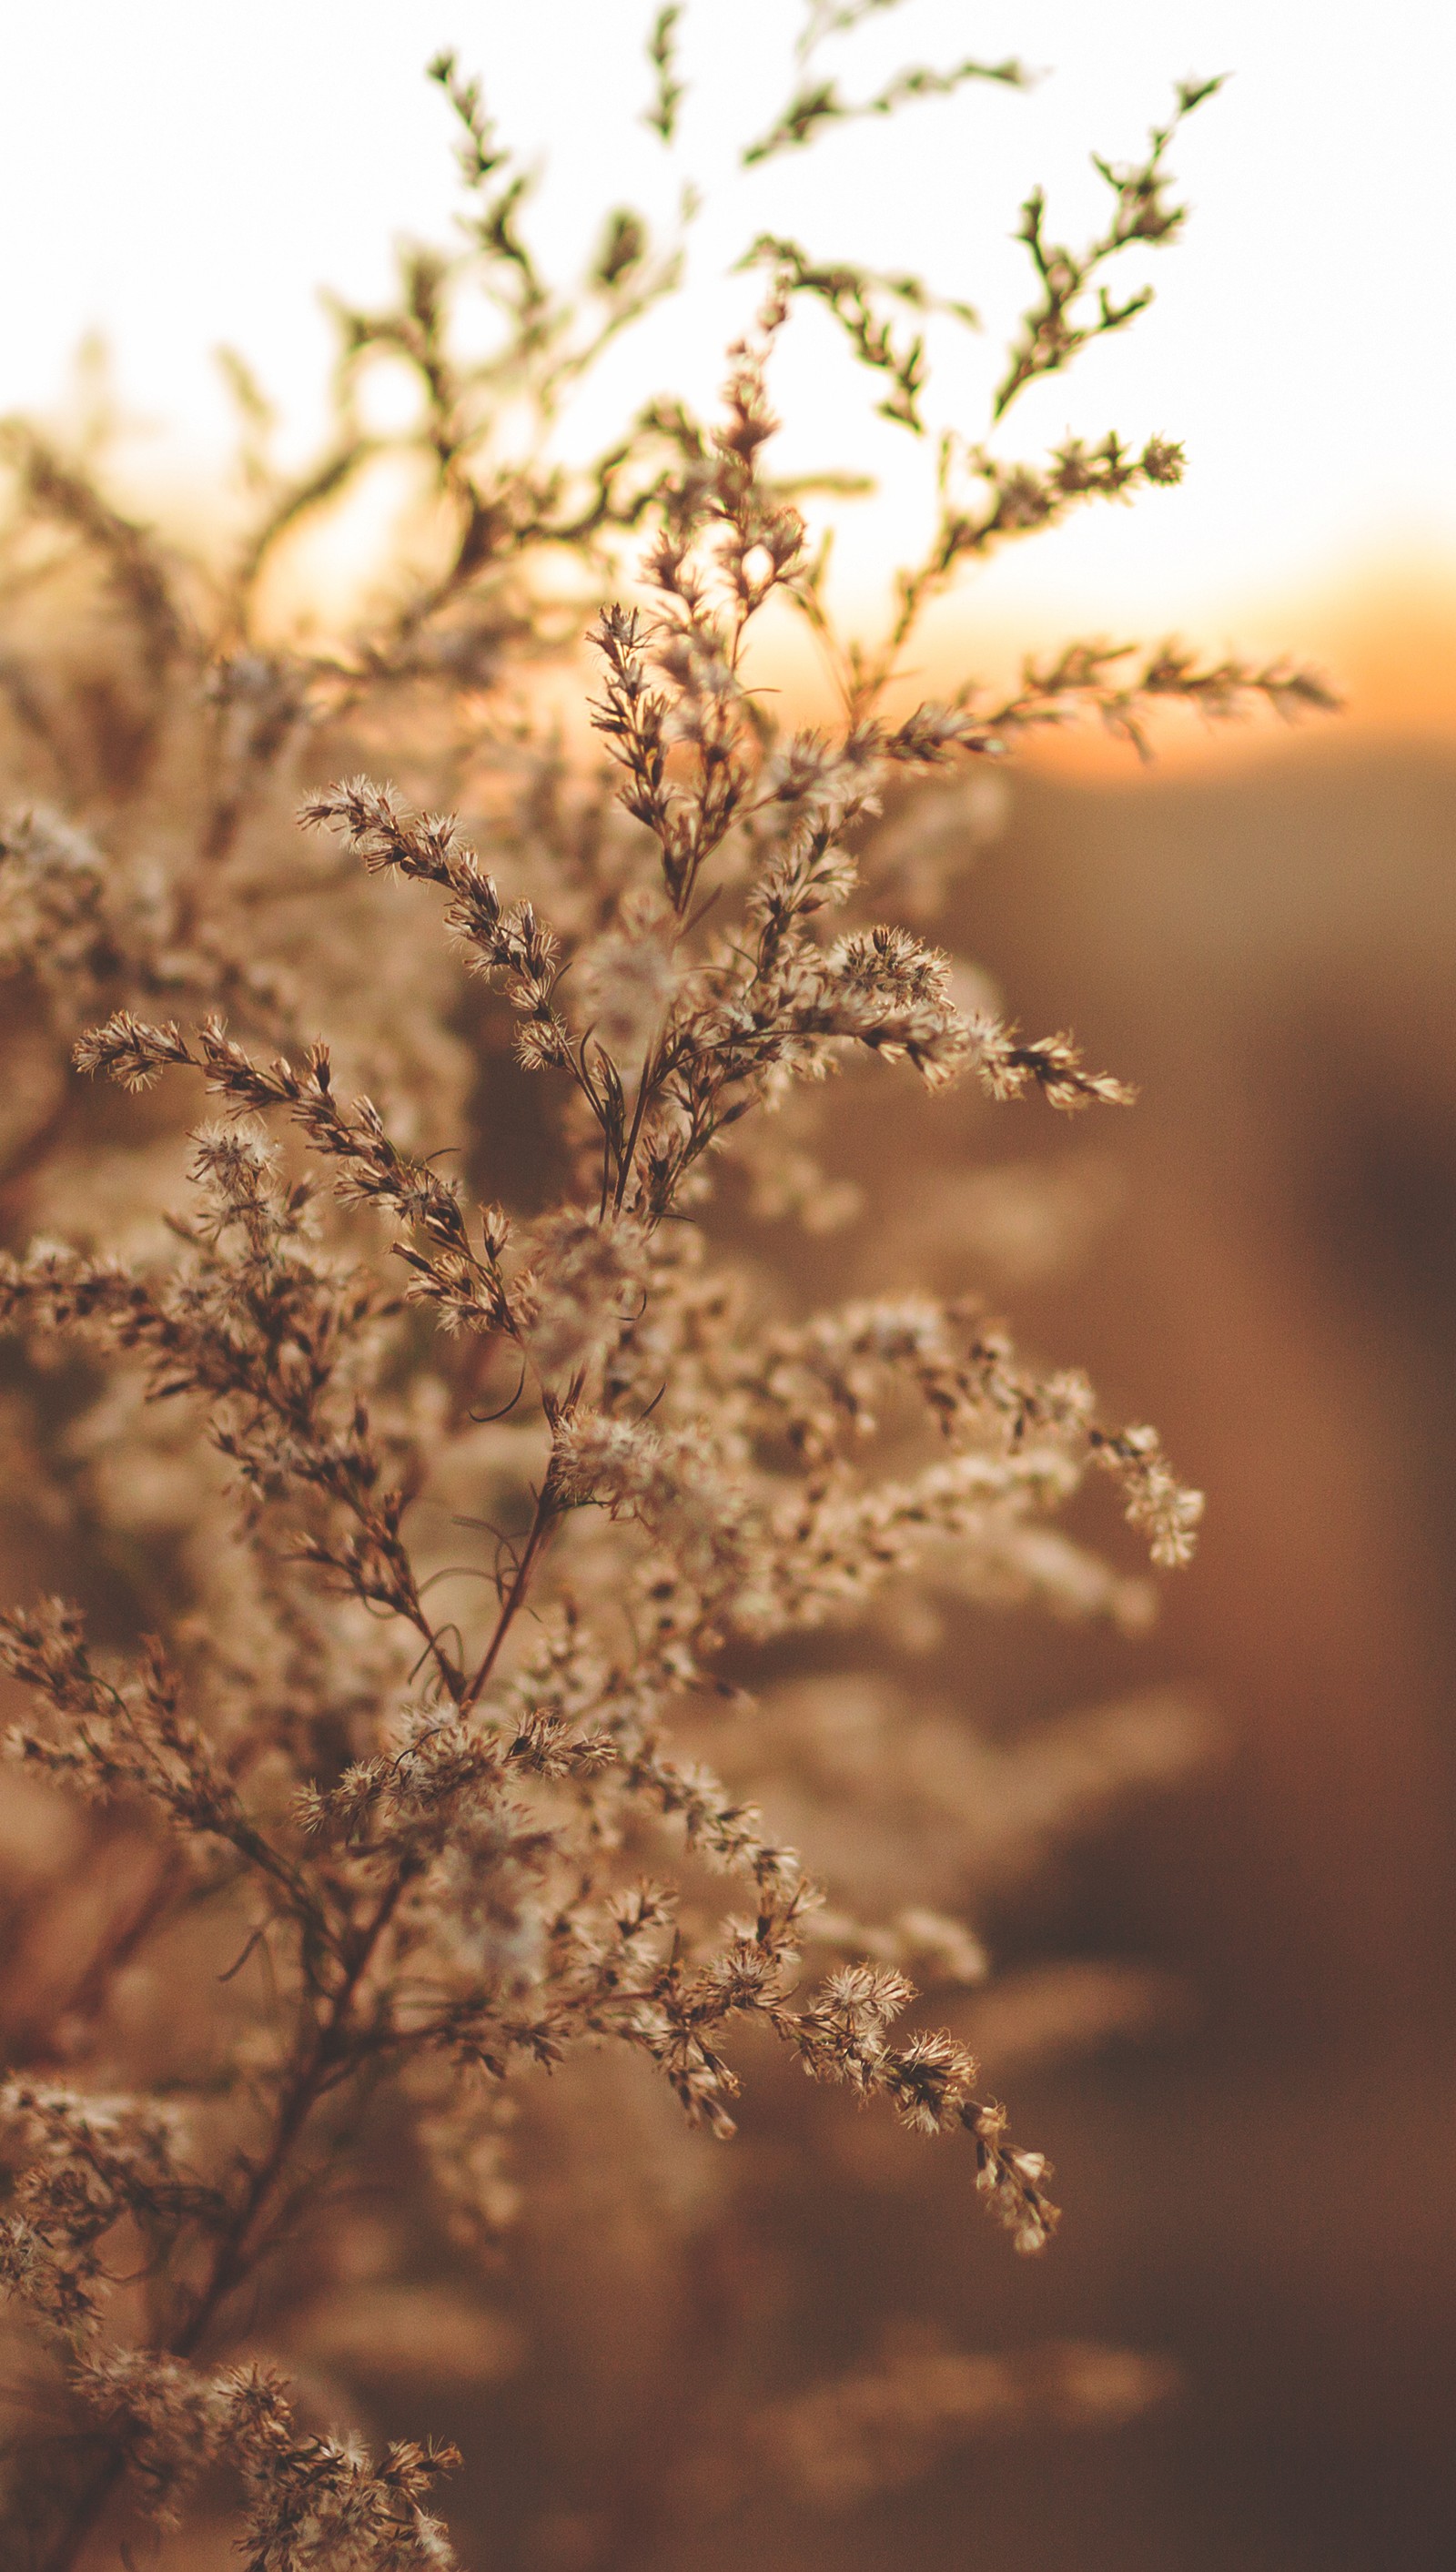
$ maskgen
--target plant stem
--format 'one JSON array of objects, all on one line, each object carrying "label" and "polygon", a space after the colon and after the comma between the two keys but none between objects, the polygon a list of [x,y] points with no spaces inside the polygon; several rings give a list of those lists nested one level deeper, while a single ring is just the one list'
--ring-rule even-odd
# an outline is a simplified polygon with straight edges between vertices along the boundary
[{"label": "plant stem", "polygon": [[[261,2220],[341,2052],[348,2019],[364,1977],[409,1880],[410,1869],[401,1866],[385,1887],[357,1940],[354,1956],[278,2105],[272,2137],[215,2251],[212,2266],[192,2308],[167,2343],[166,2354],[182,2360],[193,2356],[229,2294],[247,2272]],[[102,2460],[40,2572],[70,2572],[126,2472],[126,2451],[116,2445]]]},{"label": "plant stem", "polygon": [[536,1563],[557,1517],[556,1500],[548,1471],[538,1496],[530,1532],[488,1644],[482,1658],[458,1702],[462,1712],[474,1704],[488,1682],[507,1633],[525,1598]]}]

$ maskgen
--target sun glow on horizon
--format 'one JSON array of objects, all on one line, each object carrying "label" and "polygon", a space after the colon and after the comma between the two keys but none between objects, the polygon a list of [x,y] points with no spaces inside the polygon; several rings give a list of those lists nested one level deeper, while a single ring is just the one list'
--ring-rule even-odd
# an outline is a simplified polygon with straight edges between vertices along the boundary
[{"label": "sun glow on horizon", "polygon": [[[1089,150],[1128,159],[1190,71],[1233,75],[1178,139],[1171,166],[1193,213],[1183,242],[1134,271],[1157,292],[1150,312],[1027,394],[998,441],[1003,453],[1038,455],[1070,433],[1182,439],[1188,479],[1129,508],[1093,506],[1045,540],[1010,548],[936,613],[917,659],[939,681],[957,655],[1044,648],[1071,630],[1183,636],[1330,660],[1364,719],[1456,732],[1456,479],[1450,472],[1451,359],[1429,324],[1430,278],[1456,265],[1456,193],[1443,176],[1456,18],[1401,2],[1382,20],[1380,71],[1367,61],[1367,19],[1351,5],[1147,0],[989,0],[973,17],[953,0],[913,0],[874,16],[825,56],[847,94],[866,96],[902,61],[1018,55],[1048,75],[1023,96],[982,86],[849,127],[745,177],[733,154],[787,96],[796,13],[779,0],[704,0],[684,18],[685,130],[681,156],[664,156],[643,128],[645,8],[540,0],[530,13],[472,0],[263,0],[240,19],[173,0],[59,0],[43,19],[14,12],[0,30],[12,132],[0,192],[11,238],[28,241],[3,290],[0,409],[56,409],[70,353],[88,329],[106,333],[122,409],[155,425],[127,447],[133,488],[190,511],[224,452],[229,425],[212,351],[238,345],[279,404],[287,444],[301,452],[320,426],[331,339],[316,290],[327,281],[363,302],[383,297],[395,238],[448,238],[457,201],[446,117],[421,65],[444,42],[481,73],[502,129],[542,171],[534,218],[549,266],[575,264],[605,205],[628,201],[665,220],[690,169],[709,183],[689,292],[612,354],[571,431],[584,442],[669,382],[708,403],[753,281],[720,282],[737,249],[764,227],[798,236],[819,256],[922,271],[941,292],[974,297],[987,319],[984,342],[932,334],[945,371],[930,410],[980,433],[994,360],[1027,293],[1026,253],[1009,238],[1029,186],[1046,181],[1054,224],[1075,241],[1096,221],[1100,200]],[[830,462],[873,472],[880,496],[839,511],[840,605],[864,625],[928,519],[926,448],[879,420],[830,324],[810,316],[795,324],[775,371],[786,470]]]}]

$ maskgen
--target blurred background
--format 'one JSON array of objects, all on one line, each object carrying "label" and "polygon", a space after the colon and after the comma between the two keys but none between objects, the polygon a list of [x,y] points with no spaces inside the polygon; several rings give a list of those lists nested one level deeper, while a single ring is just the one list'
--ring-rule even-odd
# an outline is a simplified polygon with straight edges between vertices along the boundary
[{"label": "blurred background", "polygon": [[[1441,305],[1456,249],[1449,134],[1456,19],[1403,0],[1374,21],[1354,6],[1151,0],[913,0],[854,29],[835,65],[859,95],[908,58],[1019,55],[1049,76],[1026,96],[979,90],[840,133],[773,172],[772,222],[823,255],[915,269],[982,306],[988,338],[946,361],[974,420],[1023,283],[1010,232],[1036,179],[1073,239],[1089,220],[1089,148],[1128,158],[1186,73],[1232,74],[1173,156],[1194,216],[1146,317],[1028,398],[1018,452],[1076,433],[1182,438],[1188,481],[1010,553],[935,617],[926,682],[1076,633],[1164,634],[1321,660],[1349,698],[1343,719],[1293,737],[1170,731],[1149,773],[1096,743],[1020,764],[1001,799],[936,807],[975,869],[936,933],[984,966],[1027,1025],[1075,1025],[1092,1057],[1140,1085],[1135,1114],[1079,1128],[954,1104],[905,1131],[868,1100],[844,1174],[914,1171],[916,1219],[894,1252],[856,1236],[859,1282],[957,1281],[969,1178],[988,1153],[1061,1189],[1086,1254],[1053,1270],[1032,1226],[1002,1234],[997,1278],[1026,1345],[1090,1370],[1112,1416],[1149,1417],[1211,1505],[1201,1556],[1136,1642],[983,1617],[934,1676],[1019,1720],[1171,1679],[1212,1708],[1216,1748],[1197,1781],[1121,1820],[992,1921],[998,1960],[1029,1974],[1049,1955],[1135,1967],[1152,1999],[1123,2039],[1089,2060],[1017,2071],[1018,2124],[1054,2154],[1069,2220],[1054,2256],[1027,2268],[969,2223],[960,2172],[864,2145],[837,2101],[779,2099],[748,2155],[737,2272],[703,2291],[752,2304],[775,2226],[791,2226],[816,2282],[815,2354],[830,2368],[872,2340],[892,2269],[896,2310],[985,2348],[1097,2338],[1166,2354],[1181,2391],[1118,2432],[974,2442],[911,2486],[824,2520],[747,2492],[727,2517],[657,2530],[619,2493],[625,2562],[870,2567],[997,2556],[1027,2572],[1422,2572],[1449,2563],[1456,2524],[1456,2078],[1452,2074],[1456,1438],[1456,484],[1451,473],[1452,364]],[[229,435],[212,350],[244,348],[300,454],[318,433],[330,338],[315,287],[380,296],[394,236],[448,231],[452,171],[424,60],[449,42],[540,168],[540,239],[568,256],[614,197],[669,211],[688,169],[709,186],[687,299],[621,355],[579,422],[588,439],[632,372],[708,400],[745,292],[718,282],[729,252],[769,218],[769,179],[734,174],[733,152],[785,93],[797,16],[783,0],[707,0],[684,21],[681,165],[642,133],[644,10],[543,0],[529,13],[465,0],[265,0],[228,14],[168,0],[58,0],[0,24],[8,132],[0,204],[11,253],[0,289],[0,403],[83,423],[106,386],[128,422],[120,469],[140,504],[200,513]],[[865,623],[930,506],[922,455],[848,406],[841,355],[806,322],[776,378],[789,458],[874,472],[884,503],[844,518],[840,598]],[[661,2376],[632,2371],[627,2316],[604,2297],[639,2442],[673,2438]],[[480,2507],[511,2505],[510,2394],[492,2396]],[[338,550],[307,575],[348,593],[352,560]]]}]

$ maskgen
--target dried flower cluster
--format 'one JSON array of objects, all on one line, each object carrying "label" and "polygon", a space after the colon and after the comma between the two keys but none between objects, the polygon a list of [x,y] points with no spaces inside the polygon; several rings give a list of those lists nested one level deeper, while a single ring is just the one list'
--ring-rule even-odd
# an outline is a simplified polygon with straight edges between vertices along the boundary
[{"label": "dried flower cluster", "polygon": [[[986,1957],[935,1884],[876,1919],[833,1908],[734,1774],[769,1720],[812,1772],[816,1712],[774,1656],[811,1627],[847,1631],[916,1582],[1074,1615],[1138,1613],[1137,1587],[1049,1523],[1091,1479],[1106,1478],[1157,1566],[1187,1561],[1199,1512],[1148,1429],[1107,1427],[1084,1378],[1027,1366],[977,1301],[904,1296],[813,1311],[738,1253],[733,1190],[821,1190],[794,1101],[854,1061],[1069,1110],[1129,1095],[1060,1034],[1033,1042],[962,988],[948,957],[869,910],[881,809],[927,772],[1002,758],[1032,729],[1088,709],[1135,739],[1156,700],[1320,702],[1302,673],[1072,649],[1005,700],[903,705],[896,672],[921,607],[965,562],[1096,499],[1177,478],[1177,448],[1070,441],[1039,466],[943,439],[941,524],[878,653],[840,643],[798,501],[773,478],[768,366],[799,295],[826,301],[905,426],[920,430],[926,352],[894,343],[878,302],[945,312],[919,283],[817,267],[790,243],[759,243],[770,284],[709,421],[659,399],[586,466],[557,461],[550,434],[569,385],[677,271],[618,213],[578,295],[545,282],[521,233],[524,180],[497,144],[477,87],[443,59],[472,213],[462,256],[408,255],[397,310],[347,316],[338,441],[298,480],[273,471],[263,397],[235,365],[257,512],[230,566],[185,565],[34,427],[4,430],[13,486],[0,660],[12,809],[0,839],[0,960],[14,1003],[3,1199],[4,1444],[28,1519],[5,1542],[60,1589],[0,1617],[0,1653],[22,1699],[15,1751],[60,1836],[13,1925],[0,2254],[41,2436],[22,2439],[8,2506],[28,2563],[65,2572],[143,2511],[169,2525],[223,2489],[256,2572],[420,2572],[456,2561],[430,2489],[450,2452],[400,2440],[378,2460],[290,2386],[258,2335],[263,2311],[289,2345],[289,2279],[362,2173],[402,2152],[457,2241],[493,2242],[518,2196],[508,2121],[539,2075],[592,2048],[642,2060],[708,2134],[726,2138],[755,2029],[792,2064],[965,2151],[969,2184],[1026,2252],[1055,2229],[1045,2158],[1013,2138],[964,2041],[909,2013],[921,1986],[976,1982]],[[894,2481],[978,2422],[1135,2406],[1153,2379],[1105,2352],[1053,2351],[1019,2364],[905,2345],[873,2369],[743,2425],[763,2468],[832,2500]],[[440,557],[348,641],[280,640],[268,586],[295,535],[381,459],[353,394],[380,354],[412,370],[420,419],[393,442],[422,472]],[[1049,247],[1040,197],[1025,215],[1038,286],[995,408],[1147,300],[1086,302],[1108,261],[1177,231],[1164,160],[1176,118],[1113,189],[1108,231],[1083,255]],[[755,627],[771,601],[805,615],[832,652],[844,708],[832,732],[784,729],[754,679]],[[817,7],[797,95],[747,159],[1017,65],[912,72],[854,110],[810,58],[867,12]],[[568,644],[589,601],[605,776],[577,771],[505,682]],[[1105,1742],[1033,1790],[1042,1829],[1150,1755]],[[669,142],[683,97],[673,8],[651,30],[652,127]],[[489,354],[460,356],[453,316],[479,290],[498,316]],[[170,1999],[148,2016],[137,1977],[150,1957]],[[488,865],[436,799],[469,807]],[[955,1787],[925,1842],[957,1834]],[[1012,1788],[998,1846],[1028,1828]]]}]

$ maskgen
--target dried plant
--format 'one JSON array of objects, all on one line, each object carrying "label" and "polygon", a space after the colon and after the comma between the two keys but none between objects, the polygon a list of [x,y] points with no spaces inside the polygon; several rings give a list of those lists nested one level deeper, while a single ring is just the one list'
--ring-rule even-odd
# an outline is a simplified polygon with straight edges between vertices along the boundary
[{"label": "dried plant", "polygon": [[[456,2561],[431,2488],[451,2450],[398,2439],[374,2462],[316,2353],[348,2351],[350,2196],[386,2167],[415,2174],[408,2219],[489,2256],[530,2176],[512,2163],[511,2120],[546,2073],[592,2049],[644,2061],[708,2135],[725,2138],[754,2043],[966,2154],[969,2182],[1025,2252],[1055,2229],[1043,2155],[1015,2139],[963,2040],[907,2014],[917,1991],[979,1982],[986,1955],[942,1889],[983,1883],[1113,1790],[1189,1756],[1186,1718],[1160,1709],[994,1754],[922,1709],[860,1719],[853,1662],[806,1692],[785,1647],[811,1628],[846,1634],[926,1590],[1137,1622],[1145,1588],[1052,1524],[1092,1476],[1108,1482],[1160,1568],[1187,1560],[1199,1511],[1148,1428],[1107,1426],[1082,1376],[1029,1367],[976,1300],[904,1296],[815,1310],[747,1239],[766,1205],[813,1220],[831,1199],[796,1101],[848,1062],[1069,1110],[1129,1097],[1061,1034],[1029,1041],[910,928],[875,922],[912,779],[1003,759],[1043,725],[1090,714],[1135,742],[1164,699],[1217,715],[1326,702],[1307,673],[1078,643],[1006,694],[907,705],[900,661],[923,607],[965,564],[1093,500],[1178,479],[1175,445],[1067,442],[1039,465],[943,436],[940,523],[876,650],[842,640],[797,494],[773,477],[768,368],[797,297],[825,302],[908,431],[923,426],[925,346],[895,343],[881,305],[972,322],[971,308],[760,240],[768,286],[711,420],[659,397],[584,463],[554,436],[571,386],[680,271],[631,212],[613,213],[579,289],[545,279],[523,232],[524,178],[496,140],[478,86],[441,58],[469,208],[463,252],[408,254],[390,311],[344,314],[336,435],[303,474],[274,470],[267,401],[233,359],[252,515],[228,562],[185,553],[107,498],[101,467],[12,421],[0,643],[10,810],[0,847],[0,954],[9,982],[3,1436],[17,1501],[6,1547],[43,1596],[2,1618],[28,1856],[11,1909],[2,2264],[17,2315],[11,2527],[43,2572],[117,2559],[133,2517],[235,2511],[254,2572],[380,2572]],[[1159,2379],[1116,2353],[1057,2350],[1014,2364],[899,2339],[881,2364],[691,2433],[687,2465],[736,2417],[740,2454],[833,2502],[897,2480],[979,2422],[1125,2410]],[[1100,286],[1108,264],[1179,229],[1164,160],[1177,117],[1112,188],[1109,227],[1084,254],[1049,247],[1040,195],[1024,218],[1037,281],[994,409],[1146,303]],[[346,637],[280,628],[288,550],[382,462],[415,472],[426,566]],[[855,1792],[904,1824],[922,1886],[827,1900],[750,1796],[745,1767],[814,1813],[816,1770],[855,1737]],[[781,605],[810,620],[840,684],[843,718],[828,732],[783,727],[757,680],[756,636]],[[570,756],[531,698],[532,672],[570,655],[588,612],[605,772]],[[762,161],[850,112],[809,58],[867,12],[816,8],[791,105],[745,157]],[[653,23],[649,125],[670,143],[684,96],[675,8]],[[418,418],[387,439],[365,425],[360,389],[380,359],[410,370]],[[907,73],[860,115],[1020,67]],[[602,2147],[565,2083],[556,2139],[581,2169]],[[606,2564],[634,2535],[608,2519],[574,2559]],[[369,2307],[407,2343],[408,2279]],[[472,296],[495,318],[486,350],[458,317]],[[465,2345],[501,2353],[477,2302]]]}]

